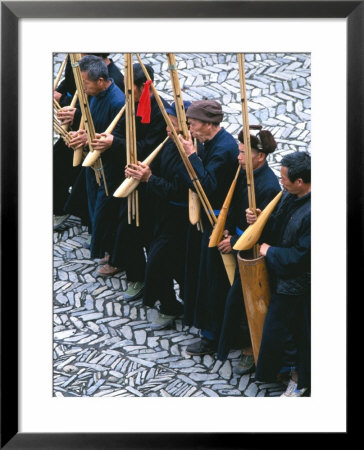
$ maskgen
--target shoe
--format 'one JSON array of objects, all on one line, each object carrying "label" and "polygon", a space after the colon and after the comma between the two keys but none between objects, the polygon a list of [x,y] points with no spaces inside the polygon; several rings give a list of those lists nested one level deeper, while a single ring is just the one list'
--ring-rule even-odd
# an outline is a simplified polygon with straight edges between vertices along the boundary
[{"label": "shoe", "polygon": [[239,363],[234,367],[233,372],[236,374],[241,375],[249,373],[255,368],[254,357],[253,355],[248,355],[242,354]]},{"label": "shoe", "polygon": [[122,271],[121,270],[121,269],[108,265],[110,264],[106,264],[102,266],[97,270],[97,275],[104,276],[104,277],[111,276],[112,276]]},{"label": "shoe", "polygon": [[216,349],[216,345],[214,342],[203,337],[197,342],[186,347],[186,354],[194,356],[209,354],[215,353]]},{"label": "shoe", "polygon": [[168,327],[172,325],[174,321],[178,316],[174,315],[168,315],[161,313],[158,310],[158,313],[151,323],[151,329],[154,330],[160,330]]},{"label": "shoe", "polygon": [[139,281],[135,281],[137,282],[130,282],[129,281],[127,290],[123,292],[123,298],[127,300],[135,300],[139,298],[143,295],[144,283]]},{"label": "shoe", "polygon": [[58,230],[70,216],[70,214],[65,214],[67,215],[59,215],[61,216],[54,215],[53,227],[54,231]]},{"label": "shoe", "polygon": [[97,261],[98,264],[101,265],[108,265],[109,259],[110,259],[110,255],[105,255],[105,256]]},{"label": "shoe", "polygon": [[307,388],[297,389],[297,383],[291,379],[288,385],[286,391],[280,396],[283,397],[299,397],[304,395],[304,394],[307,390]]}]

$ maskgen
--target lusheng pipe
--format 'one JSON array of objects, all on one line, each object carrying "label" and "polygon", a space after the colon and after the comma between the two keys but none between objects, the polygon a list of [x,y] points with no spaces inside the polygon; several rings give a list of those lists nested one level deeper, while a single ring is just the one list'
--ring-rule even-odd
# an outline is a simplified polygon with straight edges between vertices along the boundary
[{"label": "lusheng pipe", "polygon": [[248,227],[240,237],[235,244],[233,248],[235,250],[247,250],[252,248],[258,241],[260,237],[266,223],[270,215],[273,211],[277,205],[284,191],[280,191],[264,209],[257,218],[256,222]]},{"label": "lusheng pipe", "polygon": [[[120,198],[129,196],[137,187],[141,181],[133,178],[126,178],[116,190],[113,195],[115,197]],[[166,142],[170,137],[168,137],[141,163],[149,166],[158,154],[163,147]]]},{"label": "lusheng pipe", "polygon": [[[93,150],[88,153],[82,165],[86,167],[92,166],[98,159],[101,155],[103,153],[98,150]],[[105,133],[110,134],[111,134],[118,122],[122,116],[125,110],[126,105],[124,105],[117,115],[115,117],[106,130]]]},{"label": "lusheng pipe", "polygon": [[209,247],[213,247],[217,246],[220,242],[224,231],[227,217],[230,205],[232,200],[236,185],[238,176],[241,170],[240,166],[239,166],[224,202],[217,219],[217,222],[212,232],[209,242]]},{"label": "lusheng pipe", "polygon": [[[169,67],[172,88],[174,97],[177,116],[177,121],[183,137],[184,139],[188,140],[188,129],[186,115],[178,76],[177,65],[174,53],[166,53]],[[188,207],[190,224],[195,225],[199,223],[201,218],[201,204],[198,195],[193,190],[189,189],[188,194]],[[195,148],[197,153],[197,144],[195,139]]]},{"label": "lusheng pipe", "polygon": [[237,257],[246,314],[247,316],[255,364],[257,363],[265,319],[270,300],[270,292],[269,279],[264,256],[261,256],[255,259],[243,259],[239,252]]}]

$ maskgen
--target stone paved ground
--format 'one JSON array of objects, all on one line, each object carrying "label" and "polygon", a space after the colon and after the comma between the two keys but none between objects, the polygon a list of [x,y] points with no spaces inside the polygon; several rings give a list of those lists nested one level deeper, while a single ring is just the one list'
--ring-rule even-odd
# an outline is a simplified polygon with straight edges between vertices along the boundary
[{"label": "stone paved ground", "polygon": [[[174,397],[217,396],[241,396],[256,397],[280,395],[285,387],[279,383],[263,384],[254,382],[254,373],[238,377],[232,372],[240,357],[240,350],[233,350],[224,364],[213,356],[191,357],[185,354],[185,347],[199,338],[199,330],[183,326],[182,321],[178,319],[172,329],[152,331],[148,324],[155,310],[143,306],[141,300],[127,302],[123,300],[123,291],[127,287],[124,273],[105,279],[96,275],[97,263],[90,259],[90,251],[82,246],[89,236],[76,217],[71,217],[60,231],[54,233],[53,271],[54,275],[54,396],[170,396]],[[259,123],[272,132],[278,144],[278,150],[267,160],[278,176],[279,164],[284,154],[294,151],[310,150],[310,74],[311,62],[309,54],[267,54],[245,54],[245,64],[250,124]],[[223,126],[236,137],[241,128],[240,93],[236,54],[176,54],[178,69],[184,100],[215,99],[222,103],[225,116]],[[173,101],[166,59],[164,54],[141,54],[143,61],[153,65],[155,72],[155,85],[167,100]],[[123,71],[123,54],[111,54],[114,61]],[[54,60],[55,74],[65,55],[56,53]]]}]

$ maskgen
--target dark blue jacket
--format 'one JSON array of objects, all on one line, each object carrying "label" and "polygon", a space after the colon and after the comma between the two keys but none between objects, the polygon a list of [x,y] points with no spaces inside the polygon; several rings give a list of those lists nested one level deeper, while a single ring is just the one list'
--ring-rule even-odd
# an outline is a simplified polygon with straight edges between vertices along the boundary
[{"label": "dark blue jacket", "polygon": [[[220,210],[223,204],[228,191],[237,168],[238,145],[232,135],[227,132],[224,128],[221,128],[217,134],[210,141],[204,142],[202,148],[197,152],[188,157],[192,165],[208,199],[213,209]],[[186,171],[181,169],[181,173],[190,188],[195,190],[193,185]]]},{"label": "dark blue jacket", "polygon": [[[246,172],[242,171],[239,175],[231,204],[225,228],[228,229],[232,236],[230,242],[232,248],[241,235],[240,231],[244,231],[248,226],[245,210],[249,207],[247,182],[246,179]],[[269,166],[266,161],[263,166],[253,171],[256,207],[263,210],[267,205],[281,190],[277,177]]]},{"label": "dark blue jacket", "polygon": [[276,210],[271,216],[268,221],[261,237],[261,242],[265,242],[272,246],[267,250],[266,259],[268,269],[274,284],[274,289],[278,294],[293,295],[300,295],[308,292],[310,288],[311,232],[311,192],[300,198],[285,191]]},{"label": "dark blue jacket", "polygon": [[[105,131],[124,105],[125,103],[125,95],[116,85],[112,79],[110,86],[96,96],[90,97],[89,101],[89,105],[96,133],[101,133]],[[114,138],[112,146],[103,153],[101,157],[107,183],[109,189],[115,189],[118,185],[120,178],[124,171],[123,159],[120,148],[116,137],[120,137],[122,133],[120,120],[113,132]]]}]

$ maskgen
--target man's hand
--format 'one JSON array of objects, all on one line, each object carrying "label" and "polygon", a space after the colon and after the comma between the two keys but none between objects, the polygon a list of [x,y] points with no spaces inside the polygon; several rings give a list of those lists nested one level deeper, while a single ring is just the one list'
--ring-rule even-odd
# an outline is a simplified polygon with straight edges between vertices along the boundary
[{"label": "man's hand", "polygon": [[148,182],[150,177],[152,174],[150,167],[138,161],[138,164],[129,164],[126,168],[125,173],[125,177],[131,177],[142,182]]},{"label": "man's hand", "polygon": [[79,130],[76,132],[69,132],[70,137],[71,135],[71,140],[68,145],[68,146],[73,148],[76,149],[88,145],[87,135],[85,130]]},{"label": "man's hand", "polygon": [[61,121],[62,125],[68,124],[72,124],[74,119],[75,111],[76,113],[76,108],[72,108],[68,106],[57,111],[57,118]]},{"label": "man's hand", "polygon": [[232,251],[232,248],[230,242],[230,240],[232,236],[230,235],[228,230],[224,230],[223,234],[223,238],[221,242],[217,245],[219,251],[224,254],[233,252]]},{"label": "man's hand", "polygon": [[59,92],[55,90],[54,93],[54,99],[59,103],[62,96],[63,95]]},{"label": "man's hand", "polygon": [[187,140],[185,140],[182,135],[178,135],[178,137],[180,141],[181,142],[187,156],[189,156],[194,153],[195,153],[195,150],[192,138],[190,133],[190,131],[188,135],[189,139]]},{"label": "man's hand", "polygon": [[265,243],[264,243],[262,244],[261,245],[259,251],[260,255],[266,256],[267,252],[270,247],[271,246]]},{"label": "man's hand", "polygon": [[102,153],[111,147],[113,142],[114,137],[112,134],[106,133],[102,133],[100,134],[96,133],[95,135],[95,139],[93,139],[91,143],[93,150],[97,150],[101,152]]},{"label": "man's hand", "polygon": [[256,212],[257,216],[256,216],[252,210],[248,208],[248,209],[245,210],[246,214],[246,220],[248,224],[253,224],[257,219],[257,217],[261,212],[261,210],[257,208],[256,211]]}]

